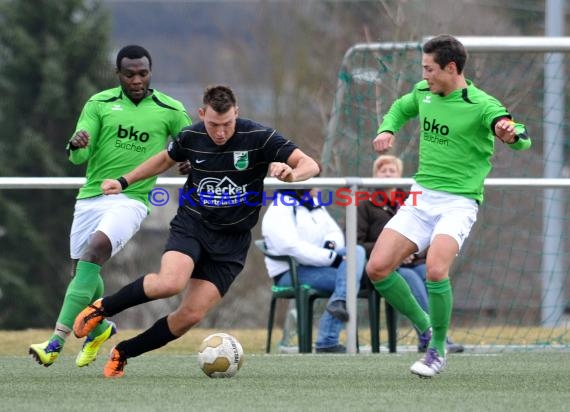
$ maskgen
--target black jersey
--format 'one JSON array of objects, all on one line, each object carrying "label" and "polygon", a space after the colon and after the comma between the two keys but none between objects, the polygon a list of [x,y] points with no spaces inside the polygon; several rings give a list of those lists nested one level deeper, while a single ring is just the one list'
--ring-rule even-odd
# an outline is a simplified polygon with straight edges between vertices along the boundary
[{"label": "black jersey", "polygon": [[216,145],[208,135],[203,121],[182,129],[178,136],[168,147],[168,153],[172,159],[179,162],[189,160],[191,164],[191,170],[184,188],[180,192],[180,206],[200,216],[207,226],[216,230],[249,230],[257,223],[260,209],[267,199],[264,193],[263,181],[267,174],[270,162],[285,162],[297,147],[294,143],[280,135],[276,130],[246,119],[237,118],[235,133],[223,146]]}]

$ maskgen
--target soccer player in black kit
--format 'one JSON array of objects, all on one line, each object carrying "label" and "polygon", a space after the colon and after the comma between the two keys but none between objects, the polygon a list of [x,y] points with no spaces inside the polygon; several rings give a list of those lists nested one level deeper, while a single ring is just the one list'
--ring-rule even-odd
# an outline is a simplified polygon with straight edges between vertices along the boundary
[{"label": "soccer player in black kit", "polygon": [[85,308],[77,317],[74,324],[74,332],[77,337],[85,336],[104,319],[135,305],[175,295],[185,290],[185,294],[177,309],[137,336],[118,343],[113,349],[104,369],[104,377],[122,377],[128,359],[161,347],[183,335],[196,324],[220,301],[244,266],[251,239],[251,228],[256,224],[263,201],[263,179],[267,174],[285,182],[302,181],[317,175],[320,169],[317,163],[274,129],[239,117],[236,97],[229,87],[218,85],[206,88],[203,98],[203,107],[199,109],[200,122],[183,129],[167,149],[151,158],[127,174],[116,179],[105,180],[101,186],[105,194],[117,194],[134,182],[162,173],[178,162],[189,161],[191,167],[182,198],[183,202],[170,224],[170,232],[161,261],[160,273],[150,273],[125,286],[113,295],[104,297]]}]

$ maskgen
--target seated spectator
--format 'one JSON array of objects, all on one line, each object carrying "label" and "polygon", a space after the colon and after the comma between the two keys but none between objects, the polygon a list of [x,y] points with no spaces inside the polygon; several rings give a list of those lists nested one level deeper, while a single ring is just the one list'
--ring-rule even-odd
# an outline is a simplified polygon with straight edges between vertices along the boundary
[{"label": "seated spectator", "polygon": [[[386,224],[396,213],[400,205],[399,201],[401,197],[394,195],[398,190],[403,194],[403,190],[395,188],[378,190],[376,198],[376,204],[371,200],[360,202],[357,211],[358,220],[357,227],[357,240],[359,244],[363,245],[366,251],[366,257],[369,258],[375,243],[380,233]],[[427,250],[414,254],[405,259],[397,270],[407,282],[414,296],[424,311],[428,312],[428,297],[426,285],[426,263]],[[373,164],[373,177],[386,178],[401,178],[403,173],[403,162],[398,157],[390,155],[380,155]],[[464,347],[453,342],[450,337],[447,337],[447,353],[456,353],[464,351]],[[418,352],[426,352],[429,341],[423,341],[418,331]]]},{"label": "seated spectator", "polygon": [[[346,281],[346,255],[344,233],[323,205],[318,205],[315,191],[289,189],[276,192],[276,199],[269,207],[262,220],[262,234],[269,252],[278,255],[288,255],[294,257],[298,263],[299,282],[321,290],[332,292],[320,320],[315,348],[317,353],[346,353],[346,347],[339,343],[339,335],[349,317],[346,307],[347,286]],[[265,261],[269,275],[277,286],[291,286],[291,279],[288,263],[265,257]],[[365,252],[363,246],[357,246],[356,260],[357,264],[357,284],[359,284],[365,267]]]}]

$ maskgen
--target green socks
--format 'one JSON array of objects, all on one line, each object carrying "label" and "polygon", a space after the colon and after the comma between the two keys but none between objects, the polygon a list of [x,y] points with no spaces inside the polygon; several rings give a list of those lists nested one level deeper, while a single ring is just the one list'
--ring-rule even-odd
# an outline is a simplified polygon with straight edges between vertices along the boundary
[{"label": "green socks", "polygon": [[430,319],[418,303],[411,291],[407,283],[397,271],[392,271],[389,276],[384,279],[377,281],[372,281],[375,288],[395,309],[404,315],[422,332],[426,331],[430,326]]},{"label": "green socks", "polygon": [[[103,292],[103,281],[100,275],[101,266],[96,264],[80,260],[77,264],[76,273],[68,286],[62,307],[56,324],[56,328],[50,340],[57,339],[62,343],[71,332],[75,318],[82,310],[96,299],[102,296]],[[108,327],[107,321],[103,322],[92,332],[93,336],[97,336]]]},{"label": "green socks", "polygon": [[426,283],[428,294],[431,321],[432,325],[432,338],[430,343],[430,347],[434,347],[440,355],[444,356],[445,352],[446,338],[451,318],[451,314],[453,303],[453,297],[450,279],[449,278],[436,282],[428,280]]},{"label": "green socks", "polygon": [[381,281],[372,282],[377,291],[398,311],[410,319],[420,332],[426,331],[431,325],[432,329],[432,338],[429,346],[435,348],[441,356],[445,356],[445,351],[446,339],[451,317],[453,302],[453,298],[451,284],[449,278],[436,282],[427,280],[426,284],[430,311],[429,315],[424,312],[417,302],[405,280],[395,271]]}]

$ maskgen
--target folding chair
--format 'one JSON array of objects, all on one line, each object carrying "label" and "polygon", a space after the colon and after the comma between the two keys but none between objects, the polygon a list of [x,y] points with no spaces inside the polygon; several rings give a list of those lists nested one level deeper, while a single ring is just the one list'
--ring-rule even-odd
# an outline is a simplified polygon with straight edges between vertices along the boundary
[{"label": "folding chair", "polygon": [[[297,314],[297,329],[299,349],[299,353],[312,353],[313,308],[315,300],[320,298],[327,299],[331,296],[331,292],[322,291],[305,284],[300,284],[298,279],[297,262],[293,257],[285,255],[273,255],[268,252],[263,239],[259,239],[255,241],[256,247],[267,257],[278,260],[285,261],[289,264],[289,269],[291,276],[292,286],[281,286],[273,285],[268,321],[266,348],[266,353],[270,352],[276,305],[278,299],[295,299]],[[378,353],[380,346],[380,295],[368,281],[368,287],[359,289],[358,298],[368,299],[372,353]],[[396,353],[397,335],[397,329],[396,312],[386,301],[386,314],[389,344],[389,352]]]}]

